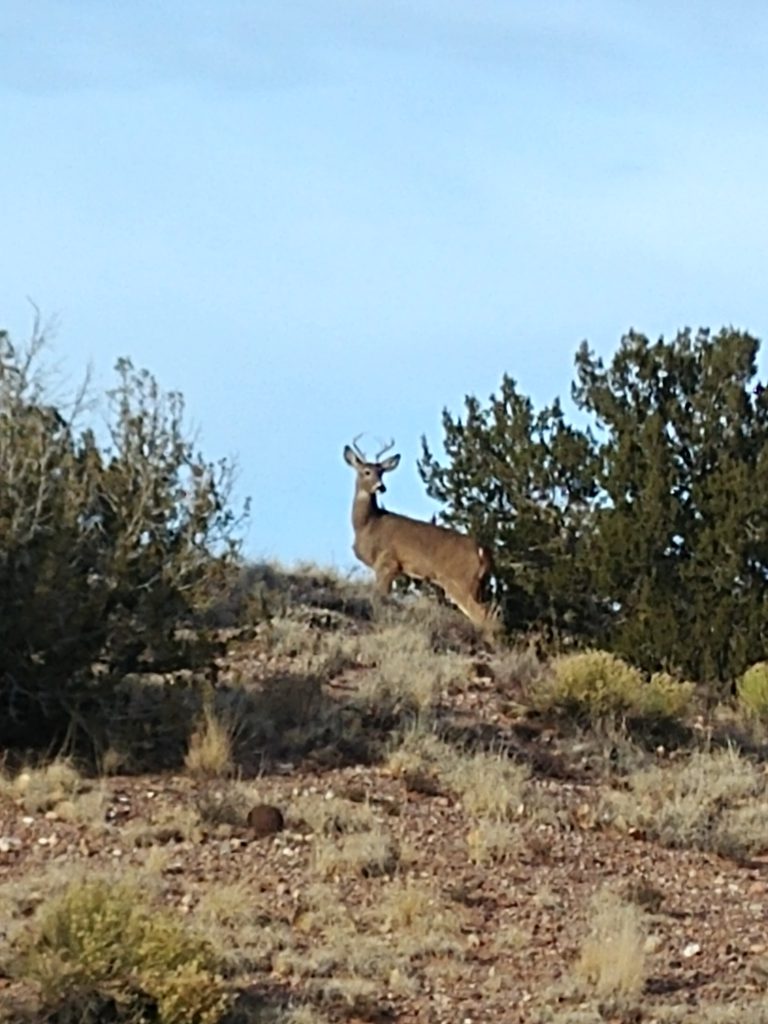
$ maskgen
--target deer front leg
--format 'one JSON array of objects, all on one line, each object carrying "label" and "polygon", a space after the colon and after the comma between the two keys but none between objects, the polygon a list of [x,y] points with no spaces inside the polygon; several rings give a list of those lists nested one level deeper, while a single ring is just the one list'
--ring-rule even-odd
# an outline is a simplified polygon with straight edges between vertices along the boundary
[{"label": "deer front leg", "polygon": [[400,571],[399,563],[390,559],[382,559],[375,564],[374,569],[376,580],[376,588],[379,593],[384,596],[390,593],[393,584]]},{"label": "deer front leg", "polygon": [[383,621],[382,616],[386,614],[385,610],[388,602],[388,597],[395,579],[399,572],[399,565],[390,561],[382,559],[375,563],[373,567],[375,575],[375,588],[372,606],[374,620]]}]

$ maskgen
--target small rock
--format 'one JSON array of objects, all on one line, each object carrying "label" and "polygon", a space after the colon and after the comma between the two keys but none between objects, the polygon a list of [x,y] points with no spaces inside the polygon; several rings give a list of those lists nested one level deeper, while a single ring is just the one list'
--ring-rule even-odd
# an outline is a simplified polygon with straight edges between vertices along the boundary
[{"label": "small rock", "polygon": [[405,773],[403,779],[406,789],[410,792],[421,794],[427,796],[439,796],[442,792],[439,782],[431,773],[419,770],[414,770]]},{"label": "small rock", "polygon": [[18,838],[10,836],[0,836],[0,853],[7,853],[21,848],[22,843]]},{"label": "small rock", "polygon": [[262,838],[284,830],[284,818],[280,809],[274,806],[265,804],[257,804],[248,812],[247,822],[256,838]]},{"label": "small rock", "polygon": [[682,956],[685,958],[690,958],[701,952],[701,945],[696,942],[690,942],[682,949]]}]

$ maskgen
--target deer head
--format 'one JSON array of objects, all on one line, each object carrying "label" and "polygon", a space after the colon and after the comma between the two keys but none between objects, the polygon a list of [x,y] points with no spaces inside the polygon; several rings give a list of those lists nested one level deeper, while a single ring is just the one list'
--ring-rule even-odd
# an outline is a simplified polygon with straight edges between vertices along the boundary
[{"label": "deer head", "polygon": [[394,470],[399,464],[401,456],[397,454],[386,459],[382,463],[381,457],[394,446],[394,440],[390,440],[376,455],[370,463],[358,446],[357,441],[361,435],[357,435],[351,446],[347,445],[344,449],[344,457],[346,461],[357,473],[357,492],[373,496],[378,493],[385,493],[386,487],[382,479],[384,473]]}]

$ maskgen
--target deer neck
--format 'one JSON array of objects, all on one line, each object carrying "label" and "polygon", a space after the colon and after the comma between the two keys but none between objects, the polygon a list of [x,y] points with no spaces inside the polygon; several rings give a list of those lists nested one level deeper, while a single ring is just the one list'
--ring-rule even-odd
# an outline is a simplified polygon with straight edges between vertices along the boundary
[{"label": "deer neck", "polygon": [[371,522],[383,514],[381,509],[379,508],[375,494],[370,494],[361,490],[357,490],[354,498],[352,514],[352,521],[353,527],[356,532],[364,528]]}]

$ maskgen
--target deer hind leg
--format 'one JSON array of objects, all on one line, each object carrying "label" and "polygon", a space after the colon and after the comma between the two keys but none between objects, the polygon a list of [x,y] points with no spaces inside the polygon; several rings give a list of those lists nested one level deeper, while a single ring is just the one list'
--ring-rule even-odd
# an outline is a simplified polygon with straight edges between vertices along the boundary
[{"label": "deer hind leg", "polygon": [[475,624],[479,626],[484,625],[488,617],[489,611],[486,606],[471,595],[465,594],[459,597],[449,594],[452,599],[460,610]]},{"label": "deer hind leg", "polygon": [[496,609],[479,599],[482,581],[480,579],[473,591],[466,591],[460,592],[455,589],[446,589],[446,593],[457,606],[464,615],[490,639],[494,637],[498,630],[500,625]]}]

